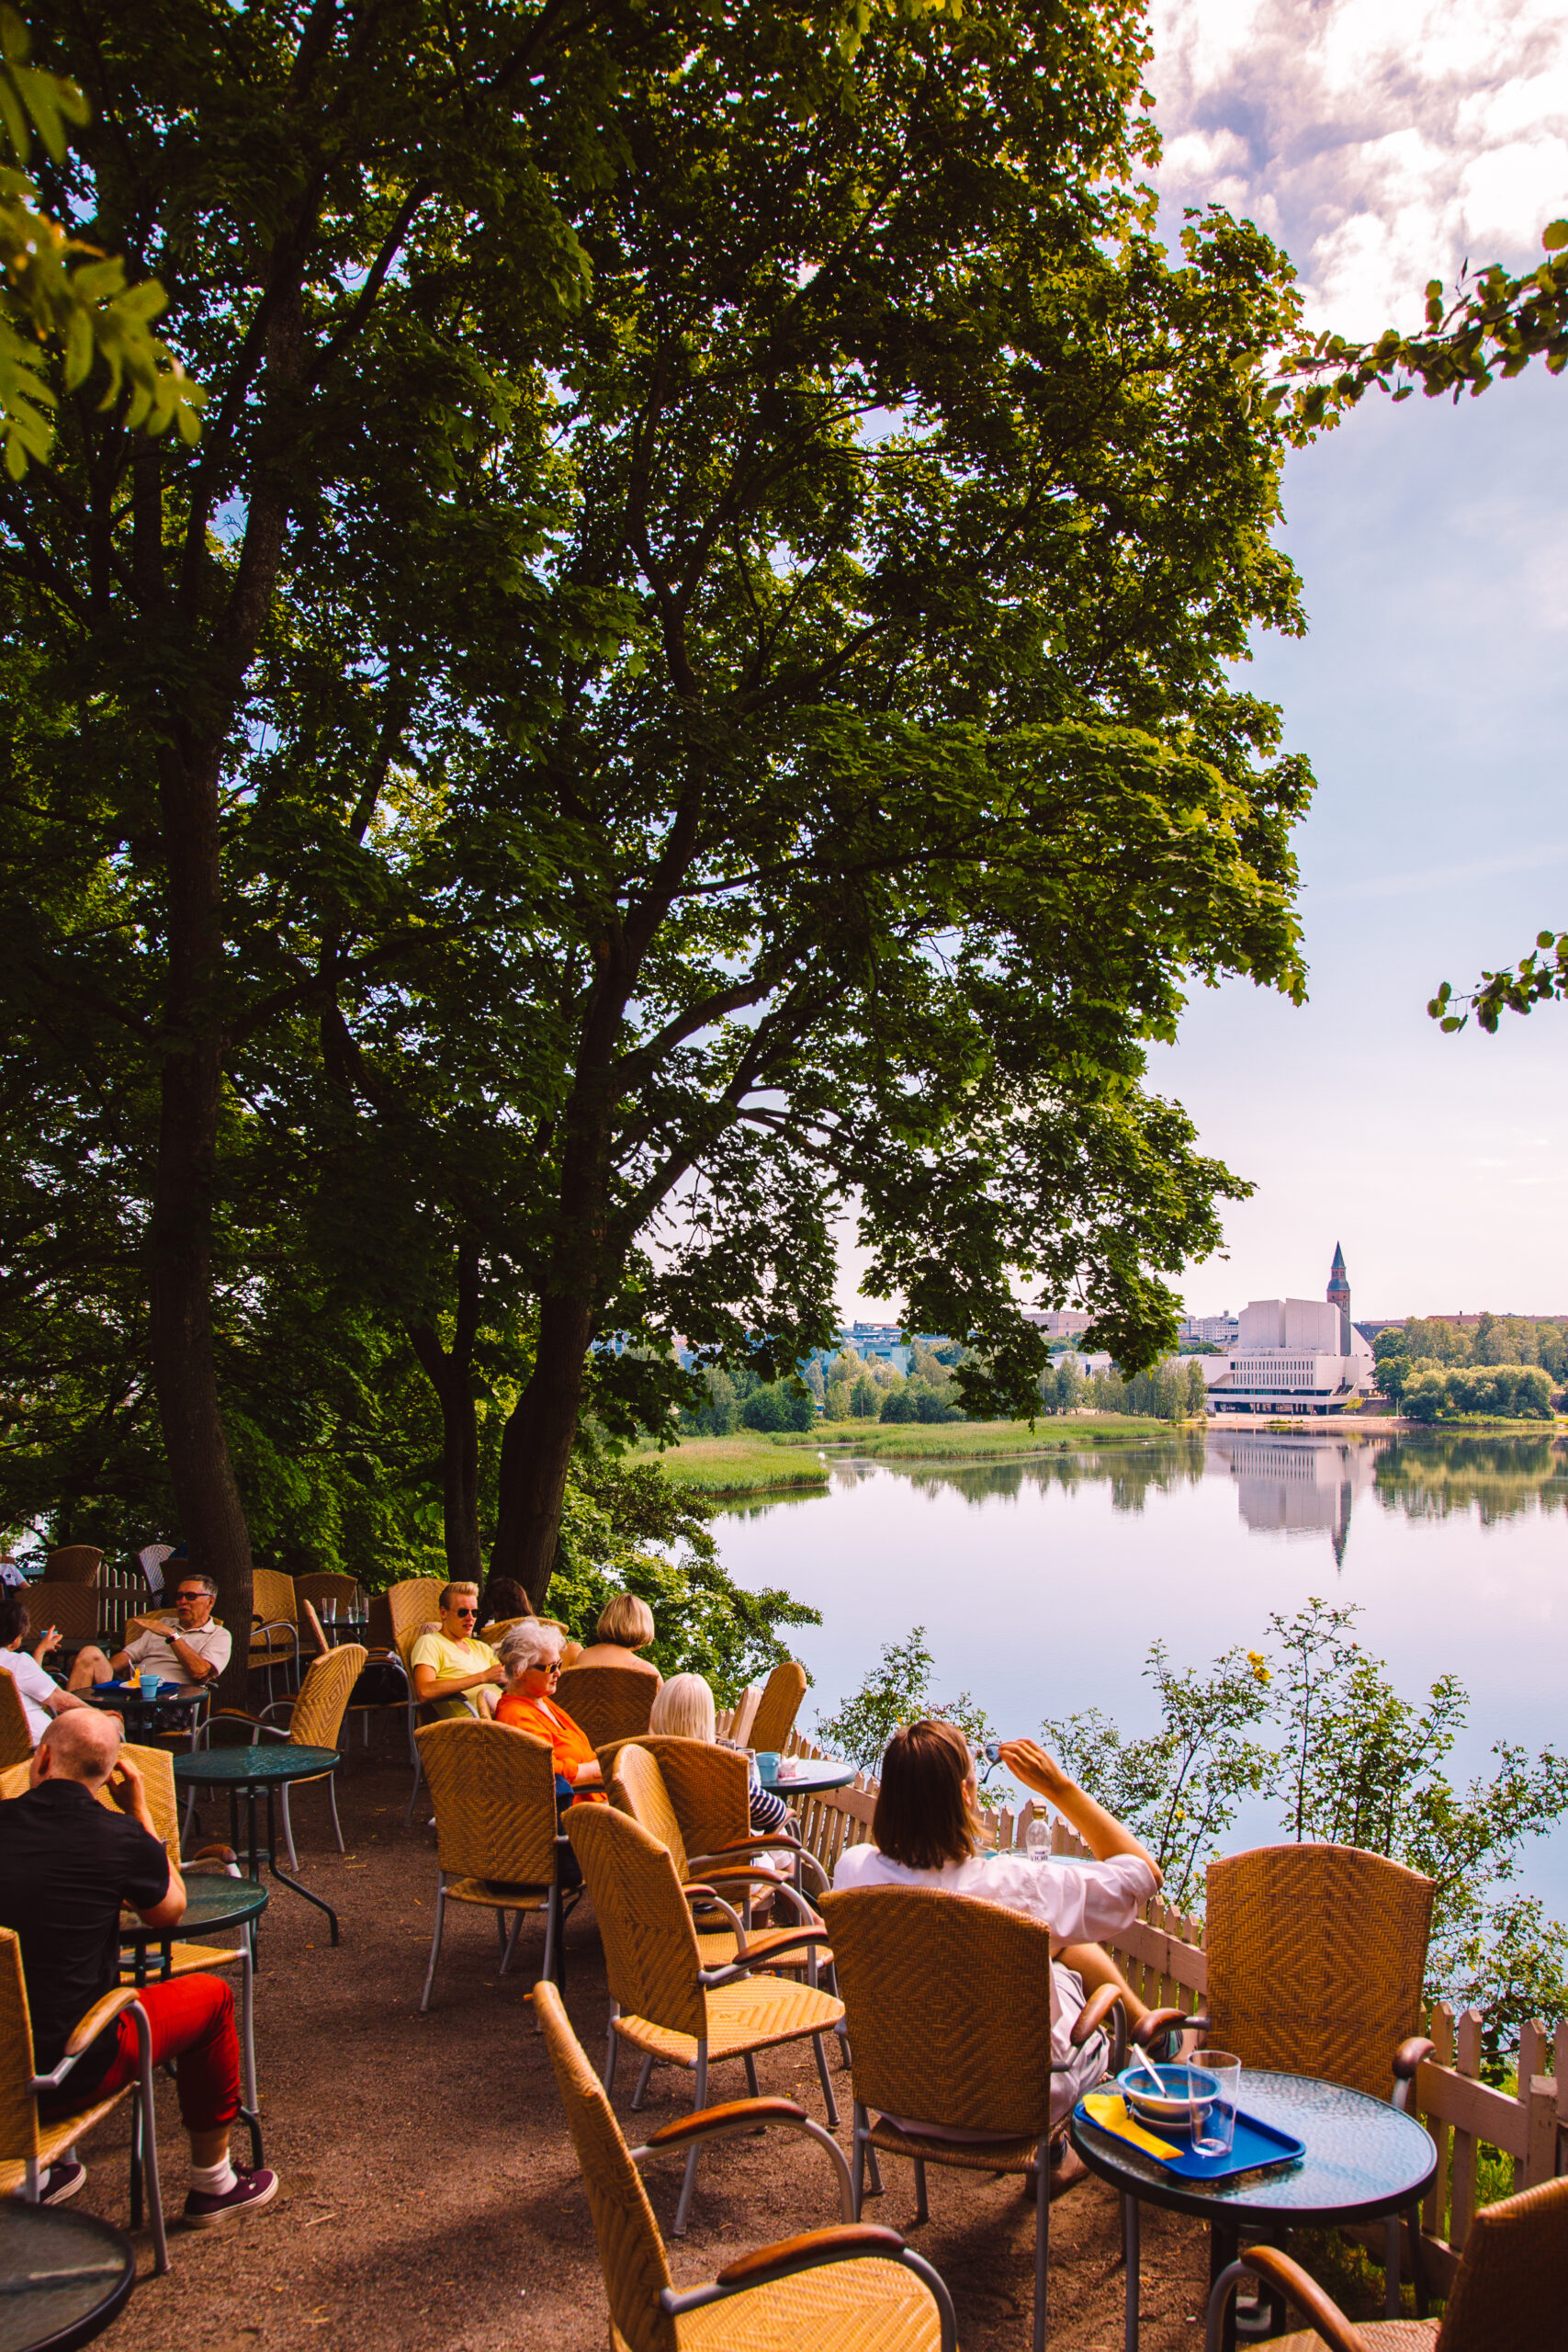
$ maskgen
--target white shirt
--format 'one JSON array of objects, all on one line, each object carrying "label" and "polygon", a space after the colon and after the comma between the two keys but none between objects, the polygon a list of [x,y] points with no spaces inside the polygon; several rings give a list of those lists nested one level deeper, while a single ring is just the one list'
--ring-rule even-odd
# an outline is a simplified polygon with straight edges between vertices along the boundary
[{"label": "white shirt", "polygon": [[[1117,1856],[1104,1861],[1072,1862],[1050,1858],[1032,1860],[1021,1851],[979,1855],[933,1869],[918,1870],[897,1863],[869,1842],[846,1848],[834,1871],[833,1890],[888,1885],[927,1888],[1002,1905],[1037,1919],[1049,1928],[1055,1946],[1098,1940],[1130,1925],[1141,1905],[1156,1892],[1152,1867],[1136,1856]],[[1081,2051],[1073,2050],[1070,2036],[1086,1997],[1077,1974],[1054,1962],[1055,2013],[1051,2025],[1054,2059],[1062,2069],[1053,2093],[1053,2115],[1057,2121],[1104,2073],[1104,2037],[1093,2034]],[[989,2136],[949,2131],[939,2136],[968,2139]]]},{"label": "white shirt", "polygon": [[[146,1631],[127,1645],[126,1652],[131,1670],[157,1671],[161,1679],[176,1682],[183,1690],[196,1687],[168,1638],[161,1632]],[[206,1624],[185,1632],[176,1625],[172,1631],[196,1654],[212,1665],[216,1675],[220,1675],[229,1663],[232,1639],[229,1630],[209,1619]]]},{"label": "white shirt", "polygon": [[58,1694],[58,1685],[38,1661],[25,1649],[0,1648],[0,1668],[11,1674],[22,1703],[35,1747],[53,1718],[46,1702]]}]

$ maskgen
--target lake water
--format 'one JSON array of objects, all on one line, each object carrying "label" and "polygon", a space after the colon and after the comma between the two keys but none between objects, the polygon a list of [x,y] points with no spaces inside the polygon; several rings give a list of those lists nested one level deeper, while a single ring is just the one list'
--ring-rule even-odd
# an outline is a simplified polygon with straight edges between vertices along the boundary
[{"label": "lake water", "polygon": [[[925,1626],[942,1698],[968,1690],[1003,1736],[1037,1733],[1043,1718],[1098,1705],[1133,1736],[1154,1728],[1154,1707],[1141,1673],[1149,1642],[1163,1637],[1177,1667],[1204,1665],[1232,1644],[1265,1647],[1269,1612],[1290,1613],[1312,1596],[1361,1606],[1357,1636],[1387,1664],[1401,1695],[1419,1700],[1440,1673],[1455,1672],[1471,1694],[1470,1724],[1449,1765],[1456,1781],[1485,1768],[1492,1742],[1504,1737],[1535,1750],[1568,1737],[1568,1446],[1562,1440],[1428,1435],[1395,1439],[1232,1430],[1170,1434],[1133,1448],[1068,1450],[1003,1464],[926,1466],[834,1461],[829,1492],[728,1510],[716,1526],[725,1565],[745,1586],[779,1585],[822,1611],[822,1627],[796,1629],[795,1648],[814,1679],[800,1713],[802,1729],[857,1688],[884,1644]],[[1568,1917],[1568,1827],[1525,1851],[1523,1883]],[[1258,1807],[1238,1820],[1233,1845],[1277,1835],[1275,1809]]]}]

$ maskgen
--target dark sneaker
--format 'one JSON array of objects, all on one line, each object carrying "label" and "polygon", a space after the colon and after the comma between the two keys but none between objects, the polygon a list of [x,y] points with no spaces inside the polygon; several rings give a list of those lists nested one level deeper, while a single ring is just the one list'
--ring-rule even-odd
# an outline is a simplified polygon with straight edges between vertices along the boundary
[{"label": "dark sneaker", "polygon": [[224,2194],[209,2194],[191,2189],[187,2194],[184,2216],[186,2226],[197,2228],[217,2227],[232,2215],[256,2210],[273,2201],[279,2185],[276,2174],[269,2169],[246,2170],[236,2166],[236,2185]]},{"label": "dark sneaker", "polygon": [[62,2159],[51,2165],[40,2177],[39,2203],[45,2205],[61,2205],[78,2194],[87,2179],[87,2169],[83,2162],[73,2159]]}]

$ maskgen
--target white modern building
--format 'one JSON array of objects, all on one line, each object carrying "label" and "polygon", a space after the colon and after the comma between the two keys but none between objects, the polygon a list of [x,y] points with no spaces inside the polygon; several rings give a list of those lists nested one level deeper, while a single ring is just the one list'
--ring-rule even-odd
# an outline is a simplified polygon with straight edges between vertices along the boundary
[{"label": "white modern building", "polygon": [[1376,1381],[1372,1352],[1350,1321],[1348,1280],[1337,1246],[1325,1301],[1289,1298],[1251,1301],[1240,1316],[1237,1338],[1226,1353],[1201,1359],[1211,1416],[1325,1416],[1371,1392]]}]

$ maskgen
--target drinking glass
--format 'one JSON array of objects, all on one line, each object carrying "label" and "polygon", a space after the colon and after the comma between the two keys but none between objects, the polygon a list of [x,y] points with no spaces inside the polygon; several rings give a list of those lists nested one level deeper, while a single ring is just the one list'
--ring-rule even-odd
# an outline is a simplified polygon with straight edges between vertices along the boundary
[{"label": "drinking glass", "polygon": [[338,1604],[336,1596],[327,1596],[324,1601],[324,1622],[335,1628],[338,1616]]},{"label": "drinking glass", "polygon": [[[1189,2079],[1192,2151],[1199,2155],[1214,2156],[1230,2154],[1233,2146],[1242,2061],[1229,2053],[1213,2050],[1199,2050],[1190,2061]],[[1199,2081],[1201,2076],[1212,2078],[1218,2087],[1213,2105],[1204,2109],[1207,2088]]]},{"label": "drinking glass", "polygon": [[1042,1815],[1033,1815],[1028,1823],[1025,1835],[1025,1850],[1030,1860],[1038,1863],[1049,1859],[1051,1837],[1049,1822]]}]

